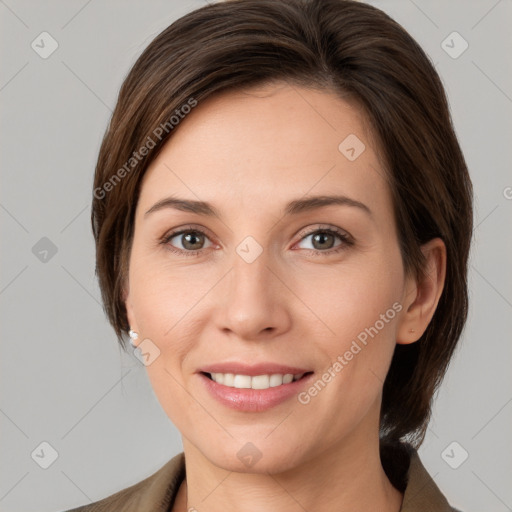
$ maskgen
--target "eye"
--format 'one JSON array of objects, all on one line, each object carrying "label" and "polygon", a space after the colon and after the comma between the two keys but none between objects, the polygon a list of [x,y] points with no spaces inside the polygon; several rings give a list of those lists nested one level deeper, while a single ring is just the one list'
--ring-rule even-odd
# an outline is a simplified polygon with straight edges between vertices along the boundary
[{"label": "eye", "polygon": [[[315,252],[326,253],[330,254],[338,252],[345,249],[349,246],[353,244],[353,242],[348,234],[336,228],[318,228],[304,235],[301,240],[301,243],[311,237],[311,247],[305,247],[305,249],[310,249]],[[336,243],[336,238],[340,241],[337,245]]]},{"label": "eye", "polygon": [[205,241],[208,241],[212,245],[205,232],[197,228],[186,228],[165,235],[161,242],[167,246],[169,250],[180,254],[191,255],[196,255],[203,249],[204,249],[210,246],[205,246]]}]

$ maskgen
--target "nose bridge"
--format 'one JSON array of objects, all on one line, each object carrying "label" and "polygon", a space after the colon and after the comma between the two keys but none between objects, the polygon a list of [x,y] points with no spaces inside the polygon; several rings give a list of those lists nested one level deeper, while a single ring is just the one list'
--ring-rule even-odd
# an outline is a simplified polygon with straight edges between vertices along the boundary
[{"label": "nose bridge", "polygon": [[269,269],[270,262],[268,252],[261,247],[261,252],[249,242],[242,242],[237,248],[233,260],[231,276],[231,293],[235,294],[240,299],[244,298],[249,299],[254,295],[259,296],[261,300],[266,300],[266,296],[269,291],[269,279],[272,274]]},{"label": "nose bridge", "polygon": [[231,269],[227,277],[227,283],[223,290],[224,296],[220,302],[222,310],[220,327],[237,333],[239,337],[248,338],[253,338],[263,331],[279,331],[287,327],[289,320],[284,291],[280,289],[282,285],[271,269],[272,264],[269,252],[253,239],[246,239],[238,245],[233,255]]},{"label": "nose bridge", "polygon": [[[232,270],[230,273],[230,289],[229,293],[235,296],[240,300],[251,300],[255,297],[259,297],[259,304],[267,300],[266,296],[271,290],[269,281],[273,275],[269,268],[270,266],[274,266],[269,248],[270,239],[269,234],[262,231],[259,235],[256,235],[258,239],[251,235],[245,235],[238,244],[234,246],[234,252],[231,259]],[[246,225],[245,232],[250,232]]]}]

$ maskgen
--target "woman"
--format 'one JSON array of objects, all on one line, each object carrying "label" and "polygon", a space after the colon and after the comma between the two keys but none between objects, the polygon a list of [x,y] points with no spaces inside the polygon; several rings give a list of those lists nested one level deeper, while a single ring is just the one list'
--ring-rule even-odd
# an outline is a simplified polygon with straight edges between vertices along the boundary
[{"label": "woman", "polygon": [[97,272],[107,315],[123,347],[128,334],[164,410],[181,433],[184,450],[152,476],[103,500],[74,510],[91,511],[367,510],[397,512],[454,510],[422,465],[417,453],[427,428],[434,391],[441,382],[467,317],[467,263],[472,227],[472,188],[465,162],[453,130],[443,86],[429,59],[403,28],[375,7],[346,0],[236,0],[205,6],[175,21],[148,46],[127,76],[101,147],[95,175],[92,221],[97,248]]}]

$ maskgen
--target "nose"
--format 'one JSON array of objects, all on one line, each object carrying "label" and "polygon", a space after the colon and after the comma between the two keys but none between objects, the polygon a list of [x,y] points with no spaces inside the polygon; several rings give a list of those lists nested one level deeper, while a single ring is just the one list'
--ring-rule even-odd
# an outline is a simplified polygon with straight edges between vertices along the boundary
[{"label": "nose", "polygon": [[234,255],[232,268],[225,277],[223,285],[218,289],[217,319],[218,328],[225,333],[230,333],[237,338],[247,340],[259,340],[272,338],[288,330],[291,324],[290,303],[292,294],[283,282],[283,277],[278,275],[278,272],[270,267],[265,250],[257,259],[249,263],[237,254]]}]

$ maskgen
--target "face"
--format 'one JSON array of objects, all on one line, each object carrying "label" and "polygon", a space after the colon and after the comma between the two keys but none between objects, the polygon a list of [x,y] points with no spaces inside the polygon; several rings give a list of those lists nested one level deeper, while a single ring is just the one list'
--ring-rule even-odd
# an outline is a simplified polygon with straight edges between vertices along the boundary
[{"label": "face", "polygon": [[[358,107],[329,92],[274,84],[239,92],[228,92],[199,104],[183,121],[146,173],[136,211],[134,236],[125,296],[129,323],[143,341],[142,352],[148,352],[146,369],[157,399],[186,442],[216,465],[229,470],[259,472],[288,470],[329,450],[352,450],[377,434],[382,387],[392,357],[406,297],[406,284],[389,189],[384,172]],[[168,198],[208,203],[204,205],[164,202]],[[310,201],[316,197],[338,196],[338,200]],[[252,466],[247,460],[259,460]]]}]

